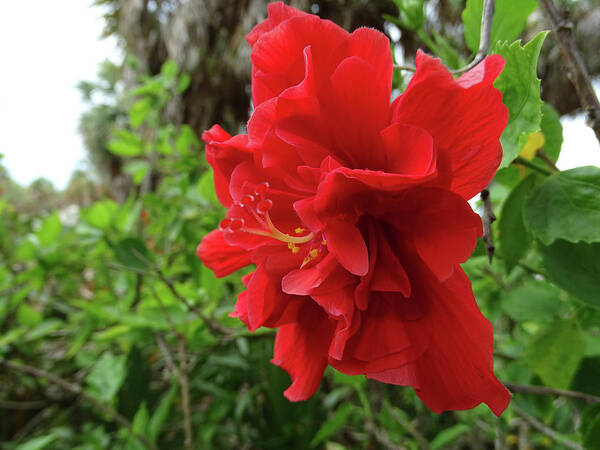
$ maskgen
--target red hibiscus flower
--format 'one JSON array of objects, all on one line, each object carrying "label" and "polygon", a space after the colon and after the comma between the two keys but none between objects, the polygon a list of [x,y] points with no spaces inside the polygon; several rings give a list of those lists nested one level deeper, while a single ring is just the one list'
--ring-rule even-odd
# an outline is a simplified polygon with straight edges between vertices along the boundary
[{"label": "red hibiscus flower", "polygon": [[293,382],[284,395],[292,401],[307,399],[317,390],[327,364],[348,375],[362,375],[387,383],[411,386],[432,411],[469,409],[484,401],[497,416],[507,407],[510,395],[493,374],[492,326],[479,312],[470,283],[459,265],[469,257],[483,229],[480,218],[466,202],[489,183],[501,159],[500,136],[509,115],[492,83],[505,65],[501,56],[492,56],[456,80],[439,61],[419,52],[416,58],[416,71],[406,91],[391,103],[392,61],[388,38],[374,29],[361,28],[350,34],[331,22],[275,2],[269,6],[267,19],[255,27],[247,38],[252,48],[252,92],[255,109],[248,124],[248,135],[231,136],[216,125],[203,134],[208,162],[213,166],[217,196],[228,212],[218,229],[208,234],[198,247],[198,257],[220,277],[253,263],[257,268],[242,280],[247,289],[239,295],[233,316],[241,319],[252,332],[262,326],[278,328],[272,362],[288,372]]}]

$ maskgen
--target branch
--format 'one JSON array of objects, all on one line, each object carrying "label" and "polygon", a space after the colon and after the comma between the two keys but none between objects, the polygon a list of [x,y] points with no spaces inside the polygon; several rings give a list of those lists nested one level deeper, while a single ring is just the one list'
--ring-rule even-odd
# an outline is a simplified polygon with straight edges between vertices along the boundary
[{"label": "branch", "polygon": [[462,68],[461,68],[451,72],[455,74],[460,74],[466,72],[474,67],[478,64],[488,55],[490,48],[490,42],[493,18],[495,7],[495,0],[484,0],[481,25],[479,49],[472,62]]},{"label": "branch", "polygon": [[567,21],[561,14],[554,4],[552,0],[539,0],[539,5],[546,19],[550,24],[554,33],[555,38],[566,60],[569,71],[569,77],[575,87],[580,103],[587,115],[587,123],[594,131],[597,139],[600,143],[600,103],[592,85],[591,80],[572,34],[573,24]]},{"label": "branch", "polygon": [[387,410],[398,423],[410,434],[414,437],[419,444],[419,448],[422,450],[430,450],[430,447],[427,441],[423,435],[413,424],[406,420],[392,408],[388,406]]},{"label": "branch", "polygon": [[545,151],[541,148],[536,151],[536,156],[540,158],[549,168],[551,171],[555,172],[559,172],[560,170],[555,164],[554,162]]},{"label": "branch", "polygon": [[480,197],[483,203],[483,215],[482,219],[483,225],[483,241],[485,242],[489,262],[491,265],[495,250],[493,240],[493,236],[491,227],[492,223],[496,220],[496,216],[493,212],[490,197],[489,190],[489,186],[481,192]]},{"label": "branch", "polygon": [[145,437],[134,431],[131,423],[128,419],[121,415],[111,407],[101,402],[94,397],[86,393],[80,385],[68,381],[51,374],[41,369],[27,365],[14,363],[0,357],[0,365],[15,371],[27,373],[36,377],[45,379],[71,393],[82,397],[91,403],[98,409],[104,413],[110,418],[125,428],[135,437],[143,443],[148,448],[152,450],[158,450],[156,446]]},{"label": "branch", "polygon": [[519,156],[511,163],[524,166],[536,171],[544,175],[548,176],[553,174],[554,173],[550,170],[545,168],[537,165]]},{"label": "branch", "polygon": [[590,403],[596,403],[600,402],[600,397],[593,395],[580,392],[551,388],[552,387],[542,386],[528,385],[510,382],[504,382],[503,384],[511,391],[514,393],[521,393],[541,395],[550,395],[566,397],[581,400]]},{"label": "branch", "polygon": [[517,406],[513,404],[513,410],[523,419],[533,427],[535,428],[552,439],[563,444],[564,446],[574,450],[585,450],[581,444],[574,442],[563,436],[551,428],[547,426],[540,421]]}]

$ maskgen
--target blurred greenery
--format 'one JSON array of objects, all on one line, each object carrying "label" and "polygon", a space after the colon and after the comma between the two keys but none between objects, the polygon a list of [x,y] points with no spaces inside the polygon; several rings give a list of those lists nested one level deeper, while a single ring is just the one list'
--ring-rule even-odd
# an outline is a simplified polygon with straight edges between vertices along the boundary
[{"label": "blurred greenery", "polygon": [[[290,403],[281,395],[290,382],[286,373],[271,364],[274,331],[248,332],[238,320],[228,317],[242,288],[239,273],[219,280],[195,256],[196,245],[223,217],[198,135],[207,122],[224,122],[233,133],[248,116],[247,75],[232,76],[238,58],[231,35],[199,20],[210,32],[197,50],[196,63],[166,54],[167,45],[141,46],[169,10],[187,4],[168,0],[148,2],[143,27],[123,29],[130,21],[126,1],[96,0],[104,12],[108,31],[124,40],[125,56],[121,63],[101,63],[96,81],[84,81],[78,86],[89,107],[79,123],[93,171],[74,173],[66,190],[58,192],[43,178],[24,188],[13,182],[0,163],[0,445],[8,450],[58,449],[225,448],[427,449],[600,448],[600,300],[598,168],[583,168],[557,173],[538,156],[526,160],[522,152],[530,132],[543,132],[548,159],[557,161],[563,138],[556,110],[540,100],[536,69],[543,34],[528,44],[513,42],[523,31],[533,3],[527,0],[510,9],[507,2],[498,2],[503,21],[494,28],[492,47],[507,57],[507,70],[498,83],[510,111],[512,128],[503,137],[511,151],[490,189],[492,204],[500,223],[493,229],[498,248],[490,265],[482,241],[465,265],[482,312],[495,326],[495,373],[515,392],[510,408],[498,419],[483,405],[468,411],[432,414],[410,389],[343,375],[329,368],[317,393],[307,402]],[[348,1],[336,10],[332,2],[317,2],[321,14],[346,25],[395,23],[455,68],[472,58],[481,12],[479,2],[469,0],[464,14],[466,46],[428,21],[436,2],[396,0],[375,5]],[[241,84],[244,97],[228,109],[218,107],[241,89],[220,97],[214,80]],[[450,6],[439,3],[439,19],[450,10],[458,18],[465,2],[454,1]],[[403,89],[411,74],[395,71],[395,93]],[[223,4],[217,7],[234,16],[251,12]],[[191,105],[209,91],[213,96],[198,110]],[[532,92],[531,104],[524,108],[518,92]],[[391,48],[409,50],[408,41],[395,41]]]}]

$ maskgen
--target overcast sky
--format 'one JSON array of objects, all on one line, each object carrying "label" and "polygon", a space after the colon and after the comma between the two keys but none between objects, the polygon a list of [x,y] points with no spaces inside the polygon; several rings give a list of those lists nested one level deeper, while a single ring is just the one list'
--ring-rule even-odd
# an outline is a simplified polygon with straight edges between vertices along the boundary
[{"label": "overcast sky", "polygon": [[78,120],[84,109],[76,86],[79,80],[94,79],[99,63],[106,58],[114,57],[116,50],[115,40],[100,40],[103,27],[100,8],[89,6],[92,0],[62,0],[58,2],[45,0],[1,1],[0,24],[0,53],[2,57],[2,69],[0,73],[0,150],[5,156],[2,162],[7,168],[12,178],[23,185],[41,176],[48,177],[58,189],[65,187],[71,173],[85,157],[82,141],[77,131]]},{"label": "overcast sky", "polygon": [[[3,1],[0,16],[0,53],[2,57],[2,69],[0,73],[0,152],[5,155],[3,162],[13,179],[25,185],[42,176],[48,178],[60,189],[65,187],[73,170],[80,166],[85,157],[82,141],[77,131],[78,121],[84,107],[76,87],[79,80],[94,79],[98,65],[103,59],[116,57],[115,40],[100,40],[103,23],[99,9],[90,7],[91,0],[63,0],[59,2],[44,0],[14,1]],[[588,164],[600,166],[600,147],[592,131],[584,125],[583,117],[563,119],[565,141],[558,164],[561,170]]]}]

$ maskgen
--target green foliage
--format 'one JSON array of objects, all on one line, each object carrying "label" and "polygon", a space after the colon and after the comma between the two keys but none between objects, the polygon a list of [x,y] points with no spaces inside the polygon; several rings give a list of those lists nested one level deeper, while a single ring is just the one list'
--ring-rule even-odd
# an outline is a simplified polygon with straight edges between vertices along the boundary
[{"label": "green foliage", "polygon": [[525,219],[529,230],[545,245],[549,245],[557,239],[562,239],[575,243],[579,241],[590,243],[595,242],[600,242],[600,168],[588,166],[560,172],[549,177],[542,183],[534,189],[527,202]]},{"label": "green foliage", "polygon": [[566,389],[570,384],[584,355],[584,339],[576,321],[561,320],[551,324],[537,333],[528,345],[525,355],[532,368],[540,377],[544,383],[550,386]]},{"label": "green foliage", "polygon": [[501,137],[503,152],[501,167],[506,167],[516,158],[526,142],[530,133],[540,130],[542,115],[542,102],[540,98],[540,81],[537,77],[537,64],[540,51],[548,32],[541,32],[525,46],[521,46],[520,41],[510,43],[506,41],[498,43],[494,48],[494,52],[503,56],[506,61],[506,66],[494,84],[503,94],[503,101],[509,111],[509,117],[507,126]]},{"label": "green foliage", "polygon": [[[537,0],[496,0],[490,40],[491,43],[502,41],[511,41],[518,37],[525,27],[528,16],[534,11],[537,6]],[[467,0],[465,9],[462,14],[462,19],[465,27],[464,34],[466,43],[469,49],[473,52],[477,52],[479,46],[481,30],[481,21],[482,17],[484,0]]]},{"label": "green foliage", "polygon": [[532,242],[532,239],[525,226],[523,216],[523,210],[525,202],[536,181],[535,175],[531,175],[526,178],[516,187],[512,191],[504,203],[501,213],[498,227],[499,231],[500,249],[506,266],[507,272],[510,272],[527,252]]}]

